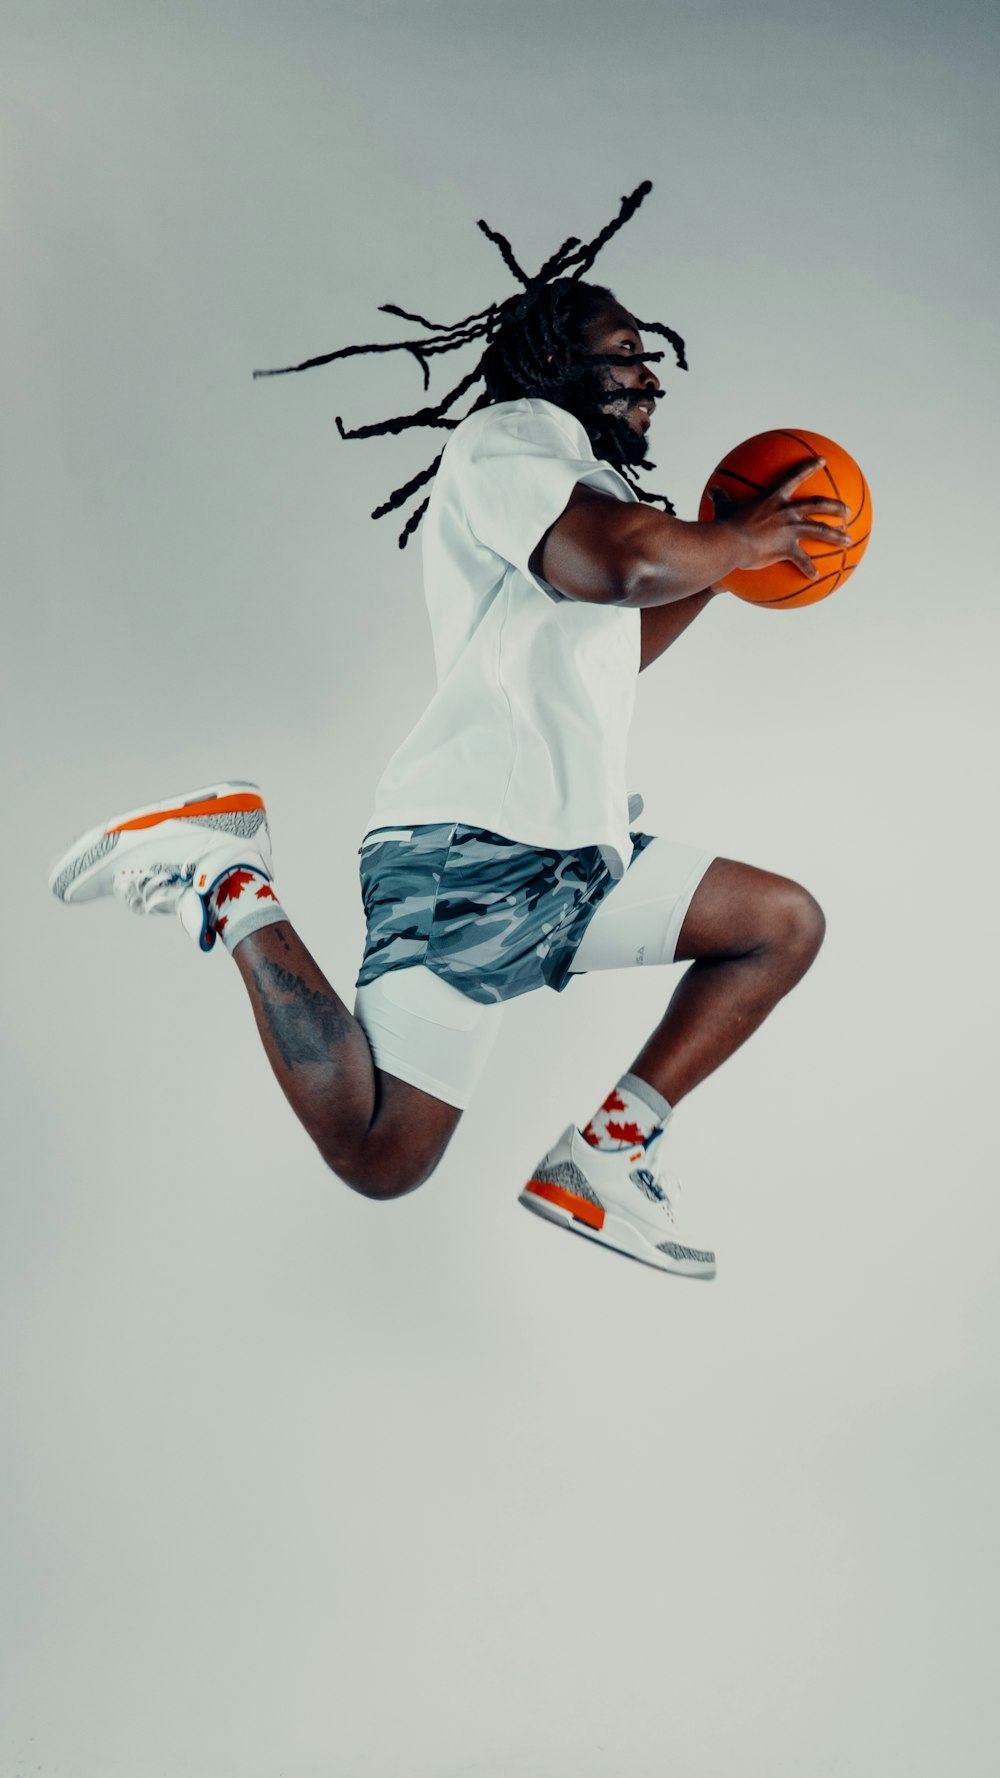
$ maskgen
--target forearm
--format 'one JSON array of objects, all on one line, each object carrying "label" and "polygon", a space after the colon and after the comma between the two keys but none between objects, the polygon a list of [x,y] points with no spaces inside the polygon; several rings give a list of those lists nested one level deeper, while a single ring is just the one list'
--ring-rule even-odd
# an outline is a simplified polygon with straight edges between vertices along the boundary
[{"label": "forearm", "polygon": [[620,583],[615,603],[627,608],[662,609],[687,602],[720,581],[741,564],[740,540],[726,521],[688,522],[651,511],[647,520],[620,556]]},{"label": "forearm", "polygon": [[640,672],[663,653],[705,608],[715,595],[717,589],[710,587],[685,599],[676,600],[664,605],[644,608],[641,612],[641,647]]},{"label": "forearm", "polygon": [[728,521],[684,522],[640,503],[628,504],[578,488],[562,517],[543,540],[532,566],[552,585],[572,598],[633,608],[661,607],[688,599],[720,581],[744,562],[739,532]]}]

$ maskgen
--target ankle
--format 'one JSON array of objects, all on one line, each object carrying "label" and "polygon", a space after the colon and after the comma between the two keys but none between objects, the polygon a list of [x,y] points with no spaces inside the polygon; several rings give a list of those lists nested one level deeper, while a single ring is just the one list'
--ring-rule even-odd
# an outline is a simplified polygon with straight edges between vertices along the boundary
[{"label": "ankle", "polygon": [[209,931],[220,939],[230,953],[245,938],[267,926],[287,919],[268,874],[264,871],[260,861],[228,865],[204,894]]},{"label": "ankle", "polygon": [[649,1144],[670,1117],[673,1107],[656,1089],[633,1073],[627,1071],[580,1134],[592,1147],[608,1151],[619,1151]]}]

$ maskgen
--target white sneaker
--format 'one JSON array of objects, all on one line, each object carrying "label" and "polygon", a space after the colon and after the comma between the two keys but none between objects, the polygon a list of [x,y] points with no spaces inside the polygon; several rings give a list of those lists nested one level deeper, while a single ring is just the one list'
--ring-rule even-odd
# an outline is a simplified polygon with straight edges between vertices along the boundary
[{"label": "white sneaker", "polygon": [[216,933],[208,927],[207,898],[222,874],[242,865],[272,879],[270,837],[264,800],[256,784],[232,780],[119,815],[80,836],[50,871],[49,888],[62,902],[72,904],[114,894],[135,913],[177,913],[185,930],[205,952],[213,948]]},{"label": "white sneaker", "polygon": [[715,1252],[694,1246],[682,1231],[678,1212],[680,1181],[662,1168],[663,1129],[644,1148],[638,1145],[618,1152],[594,1148],[572,1124],[538,1165],[518,1197],[523,1206],[565,1228],[650,1265],[683,1276],[710,1280],[716,1273]]}]

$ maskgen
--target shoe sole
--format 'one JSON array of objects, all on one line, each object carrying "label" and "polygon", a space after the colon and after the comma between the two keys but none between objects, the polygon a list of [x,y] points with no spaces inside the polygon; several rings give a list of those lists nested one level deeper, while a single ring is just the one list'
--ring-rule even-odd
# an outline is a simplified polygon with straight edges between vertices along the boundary
[{"label": "shoe sole", "polygon": [[208,815],[265,810],[264,801],[258,785],[245,781],[227,781],[114,816],[105,823],[79,836],[52,868],[47,881],[50,891],[67,904],[92,899],[105,892],[108,883],[99,881],[107,866],[109,855],[118,848],[122,835],[155,827],[170,819],[191,819]]},{"label": "shoe sole", "polygon": [[522,1206],[556,1225],[647,1265],[678,1276],[707,1281],[716,1276],[716,1263],[666,1253],[645,1238],[631,1223],[598,1205],[545,1181],[529,1181],[517,1199]]}]

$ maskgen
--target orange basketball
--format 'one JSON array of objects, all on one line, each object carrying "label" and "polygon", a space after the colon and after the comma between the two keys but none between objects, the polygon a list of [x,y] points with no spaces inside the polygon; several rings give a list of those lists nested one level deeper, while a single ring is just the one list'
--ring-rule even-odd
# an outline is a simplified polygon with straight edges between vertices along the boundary
[{"label": "orange basketball", "polygon": [[[854,459],[831,439],[804,429],[771,430],[751,437],[728,452],[709,479],[699,505],[699,520],[711,520],[715,515],[710,491],[726,493],[735,506],[774,487],[778,481],[811,455],[825,458],[825,466],[801,483],[790,496],[794,500],[813,495],[840,500],[850,509],[843,526],[854,540],[850,549],[837,548],[813,539],[802,539],[801,546],[820,569],[820,578],[810,582],[794,562],[784,561],[757,570],[736,570],[724,579],[725,588],[744,600],[781,609],[811,604],[828,596],[852,573],[865,553],[871,529],[871,498],[864,476]],[[841,528],[834,515],[817,514],[821,522]]]}]

